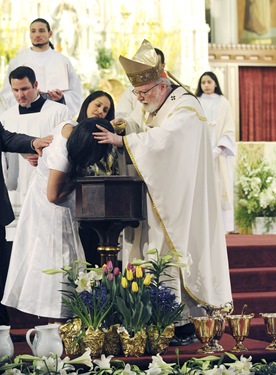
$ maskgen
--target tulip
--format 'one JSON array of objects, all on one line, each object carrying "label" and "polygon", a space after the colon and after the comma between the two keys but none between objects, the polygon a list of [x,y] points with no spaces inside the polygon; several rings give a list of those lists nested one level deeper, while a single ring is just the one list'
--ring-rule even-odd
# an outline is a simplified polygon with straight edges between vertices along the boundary
[{"label": "tulip", "polygon": [[120,274],[120,270],[119,267],[115,267],[113,272],[114,274],[114,276],[118,276]]},{"label": "tulip", "polygon": [[133,279],[133,274],[132,270],[127,269],[126,272],[126,277],[128,281],[132,281]]},{"label": "tulip", "polygon": [[122,287],[125,289],[127,288],[128,284],[128,282],[126,278],[124,277],[122,277],[121,282]]},{"label": "tulip", "polygon": [[109,270],[113,270],[113,265],[112,261],[109,260],[107,263],[107,267]]},{"label": "tulip", "polygon": [[114,279],[114,274],[113,273],[109,273],[108,276],[108,280],[111,281]]},{"label": "tulip", "polygon": [[133,283],[132,281],[132,292],[137,293],[139,289],[138,284],[135,280]]},{"label": "tulip", "polygon": [[143,284],[146,286],[150,285],[151,281],[151,274],[147,274],[144,280]]},{"label": "tulip", "polygon": [[126,267],[126,270],[130,270],[134,268],[133,267],[131,263],[128,263]]},{"label": "tulip", "polygon": [[138,278],[142,278],[143,276],[143,270],[141,266],[137,266],[136,269],[136,277]]},{"label": "tulip", "polygon": [[104,274],[108,274],[108,268],[106,264],[105,263],[102,267]]}]

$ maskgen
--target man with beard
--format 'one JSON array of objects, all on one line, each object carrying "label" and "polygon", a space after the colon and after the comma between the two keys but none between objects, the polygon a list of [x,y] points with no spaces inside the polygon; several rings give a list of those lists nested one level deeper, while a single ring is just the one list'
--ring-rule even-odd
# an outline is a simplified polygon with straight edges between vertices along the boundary
[{"label": "man with beard", "polygon": [[44,18],[37,18],[30,25],[30,38],[32,43],[32,47],[22,51],[10,61],[7,74],[4,81],[3,89],[1,93],[4,97],[9,107],[16,103],[11,90],[8,79],[10,72],[19,66],[29,66],[34,70],[40,86],[38,88],[40,92],[45,98],[65,104],[69,108],[72,118],[78,114],[83,99],[82,94],[81,82],[72,65],[69,59],[60,53],[54,50],[53,46],[49,39],[51,38],[52,34],[49,23]]},{"label": "man with beard", "polygon": [[[147,220],[137,228],[133,241],[124,243],[122,254],[124,266],[136,258],[148,258],[147,251],[156,247],[162,257],[172,250],[181,255],[180,262],[192,262],[189,269],[172,267],[170,274],[172,278],[170,285],[178,298],[185,306],[181,320],[176,328],[176,345],[185,345],[193,340],[193,329],[188,316],[204,315],[204,310],[197,305],[202,305],[207,309],[218,309],[231,305],[232,298],[225,238],[220,206],[216,186],[212,153],[209,131],[204,113],[196,97],[183,86],[177,85],[167,78],[163,78],[163,69],[160,59],[149,42],[145,40],[131,60],[120,55],[120,62],[134,88],[133,92],[139,102],[130,116],[125,119],[127,125],[125,129],[126,135],[122,136],[107,131],[98,126],[102,132],[94,133],[94,137],[101,143],[108,143],[125,148],[136,170],[147,186]],[[173,76],[167,72],[168,77]]]}]

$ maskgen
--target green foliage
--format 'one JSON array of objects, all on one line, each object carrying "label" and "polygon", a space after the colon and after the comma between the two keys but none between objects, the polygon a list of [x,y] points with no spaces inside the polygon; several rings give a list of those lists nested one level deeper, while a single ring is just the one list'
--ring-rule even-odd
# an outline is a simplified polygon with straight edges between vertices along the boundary
[{"label": "green foliage", "polygon": [[104,47],[99,47],[97,51],[97,54],[96,61],[100,69],[110,69],[114,61],[112,50],[108,49]]},{"label": "green foliage", "polygon": [[132,263],[138,266],[138,264],[143,266],[147,272],[151,273],[151,283],[149,291],[152,308],[152,315],[149,323],[157,327],[159,334],[161,334],[165,328],[172,323],[175,323],[179,320],[185,304],[177,302],[177,297],[173,292],[173,288],[166,285],[166,283],[172,281],[172,277],[169,271],[171,267],[184,268],[189,268],[190,262],[190,257],[187,258],[186,262],[178,262],[181,255],[173,251],[163,256],[160,255],[157,249],[151,249],[147,254],[150,259],[146,261],[140,260],[136,260]]},{"label": "green foliage", "polygon": [[[171,375],[213,375],[217,374],[246,375],[276,375],[276,362],[267,363],[264,359],[253,364],[251,356],[247,358],[241,355],[239,360],[233,353],[225,352],[220,356],[210,355],[198,358],[192,358],[180,364],[179,353],[178,347],[175,351],[176,355],[176,363],[166,363],[160,355],[152,356],[152,360],[148,367],[148,370],[142,370],[135,364],[130,364],[120,360],[112,360],[112,356],[105,357],[103,354],[100,359],[91,360],[89,349],[80,357],[70,360],[67,356],[63,359],[57,358],[54,354],[48,358],[45,357],[41,358],[29,355],[21,355],[16,357],[13,362],[6,356],[0,359],[0,364],[5,360],[9,361],[0,368],[0,372],[6,375],[15,374],[50,375],[52,374],[61,375],[82,373],[94,375],[133,375],[137,374],[144,375],[156,374]],[[75,369],[75,364],[88,366],[89,370],[86,371],[81,368]]]},{"label": "green foliage", "polygon": [[262,360],[261,363],[257,363],[253,365],[253,368],[255,372],[255,375],[275,375],[276,373],[276,362],[269,363],[269,364],[264,360]]},{"label": "green foliage", "polygon": [[242,155],[239,163],[237,172],[238,174],[238,180],[236,184],[238,200],[235,211],[235,218],[238,225],[242,228],[246,228],[251,227],[256,217],[266,217],[267,230],[275,219],[276,205],[276,172],[269,165],[267,161],[260,157],[253,160],[249,163],[246,156]]}]

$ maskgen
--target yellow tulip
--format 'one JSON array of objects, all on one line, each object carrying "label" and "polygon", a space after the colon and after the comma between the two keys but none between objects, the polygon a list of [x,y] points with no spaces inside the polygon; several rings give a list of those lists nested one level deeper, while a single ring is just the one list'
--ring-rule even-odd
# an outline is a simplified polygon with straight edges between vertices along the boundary
[{"label": "yellow tulip", "polygon": [[143,284],[147,286],[150,285],[151,281],[151,274],[147,274],[144,280]]},{"label": "yellow tulip", "polygon": [[126,273],[126,277],[128,281],[132,281],[133,279],[133,271],[132,270],[128,270],[127,268]]},{"label": "yellow tulip", "polygon": [[122,277],[121,282],[121,284],[123,288],[127,288],[128,284],[128,282],[126,278],[124,277]]},{"label": "yellow tulip", "polygon": [[138,284],[135,280],[133,283],[132,281],[132,292],[137,293],[139,289]]},{"label": "yellow tulip", "polygon": [[143,276],[143,270],[141,266],[137,266],[136,269],[136,277],[138,278],[142,278]]}]

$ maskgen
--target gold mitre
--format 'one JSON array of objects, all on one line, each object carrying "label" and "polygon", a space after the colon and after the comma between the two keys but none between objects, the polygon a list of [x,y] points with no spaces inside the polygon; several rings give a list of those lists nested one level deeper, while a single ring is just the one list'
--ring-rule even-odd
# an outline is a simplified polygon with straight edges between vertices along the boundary
[{"label": "gold mitre", "polygon": [[122,56],[119,57],[119,60],[129,80],[134,87],[142,86],[150,82],[159,78],[163,74],[164,69],[161,63],[160,56],[158,56],[150,42],[145,39],[136,53],[131,60],[127,58]]}]

